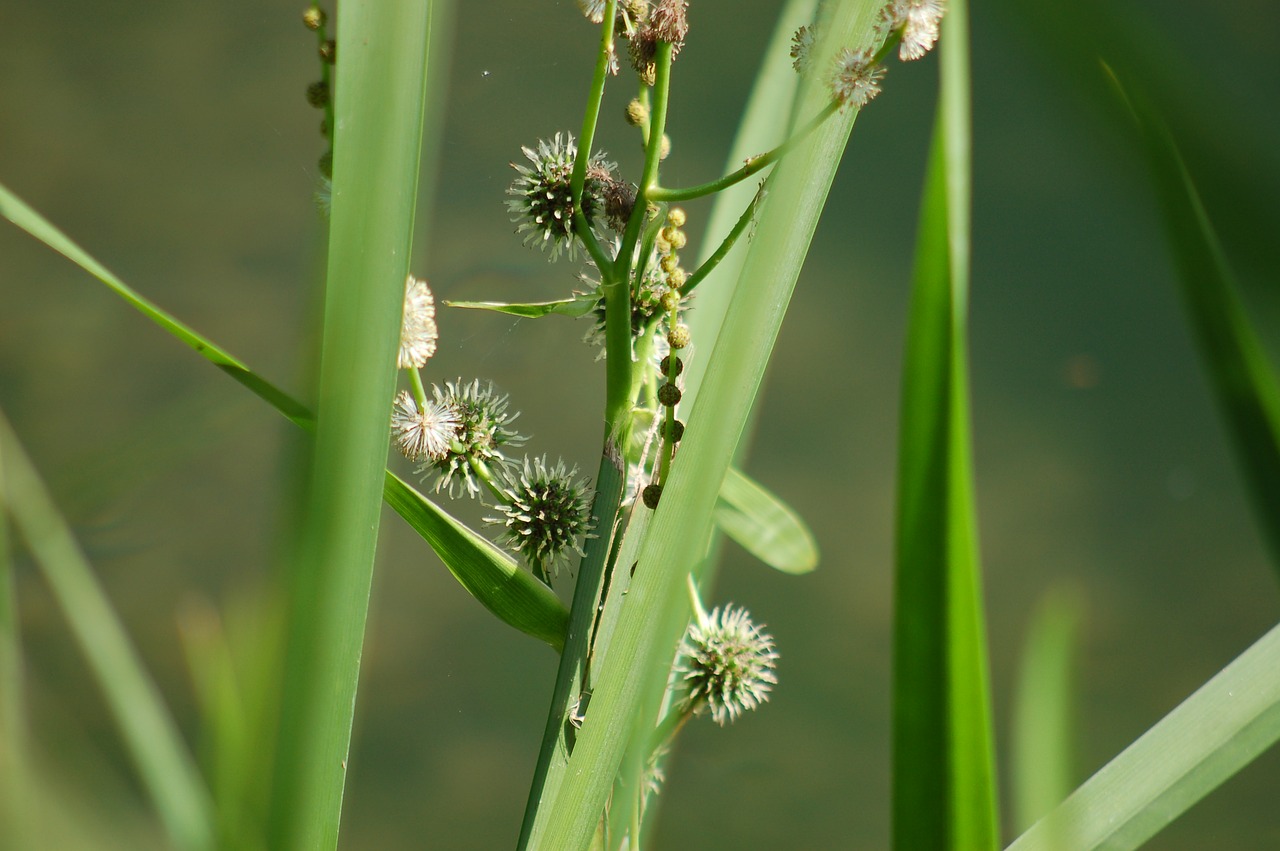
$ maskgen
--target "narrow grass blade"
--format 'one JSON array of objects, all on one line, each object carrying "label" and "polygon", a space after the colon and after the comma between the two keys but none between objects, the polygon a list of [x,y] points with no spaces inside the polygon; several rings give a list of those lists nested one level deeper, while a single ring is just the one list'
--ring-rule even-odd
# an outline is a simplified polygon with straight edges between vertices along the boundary
[{"label": "narrow grass blade", "polygon": [[1064,800],[1072,789],[1071,765],[1073,748],[1071,716],[1073,691],[1071,673],[1082,604],[1077,595],[1066,589],[1058,588],[1045,595],[1032,620],[1024,647],[1015,697],[1012,749],[1012,776],[1014,821],[1017,831],[1025,830]]},{"label": "narrow grass blade", "polygon": [[593,295],[581,295],[573,298],[539,303],[522,303],[512,304],[496,302],[446,301],[448,307],[486,310],[528,318],[537,318],[552,314],[556,314],[575,318],[580,317],[591,311],[600,303],[599,298]]},{"label": "narrow grass blade", "polygon": [[[660,636],[668,612],[683,603],[688,572],[705,556],[714,505],[761,381],[762,374],[854,119],[851,111],[833,119],[792,152],[779,168],[774,192],[766,199],[744,271],[713,351],[707,373],[688,421],[679,456],[645,537],[627,601],[598,674],[591,704],[555,799],[543,803],[551,809],[538,848],[571,851],[588,847],[632,735],[650,736],[678,634]],[[832,8],[822,58],[833,54],[837,43],[863,43],[875,24],[879,3],[847,0]],[[804,106],[817,111],[826,94],[814,90]]]},{"label": "narrow grass blade", "polygon": [[5,453],[0,445],[0,836],[8,836],[15,847],[24,848],[30,844],[28,821],[30,770],[28,747],[29,736],[25,706],[25,688],[16,595],[16,583],[9,530],[10,509],[7,503],[7,490],[5,486]]},{"label": "narrow grass blade", "polygon": [[811,572],[818,564],[818,552],[816,542],[803,520],[775,495],[734,467],[730,467],[721,488],[715,512],[716,525],[726,534],[766,564],[785,573],[799,574]]},{"label": "narrow grass blade", "polygon": [[1097,849],[1120,851],[1137,848],[1217,787],[1280,740],[1280,626],[1275,627],[1087,781],[1062,804],[1014,842],[1009,851],[1048,851],[1057,836],[1066,836],[1066,847],[1078,851]]},{"label": "narrow grass blade", "polygon": [[272,848],[318,851],[336,848],[377,535],[389,433],[387,420],[392,400],[404,283],[409,270],[420,161],[429,34],[429,1],[348,4],[338,7],[337,38],[343,67],[337,78],[332,211],[314,455],[303,536],[289,582],[290,616],[270,838]]},{"label": "narrow grass blade", "polygon": [[[99,262],[69,240],[34,210],[0,186],[0,212],[101,280],[142,313],[253,391],[296,424],[309,430],[314,428],[314,416],[304,405],[242,364],[215,344],[153,305],[105,270]],[[510,583],[507,568],[478,551],[469,555],[458,551],[450,568],[467,590],[502,587],[511,597],[508,603],[491,607],[485,600],[480,601],[502,618],[504,612],[522,612],[520,622],[510,624],[528,633],[522,624],[534,626],[536,637],[550,625],[563,620],[563,605],[543,593],[544,587],[535,582],[527,586],[522,582]],[[398,487],[404,490],[403,498],[387,501],[411,526],[420,532],[429,525],[424,519],[424,513],[443,512],[428,499],[401,481]],[[471,540],[484,541],[480,536],[470,533],[454,542],[464,549]],[[430,509],[418,508],[424,502]]]},{"label": "narrow grass blade", "polygon": [[0,184],[0,214],[51,248],[62,254],[108,286],[145,316],[266,401],[291,420],[300,423],[310,417],[303,406],[250,370],[236,358],[197,334],[188,327],[130,288],[47,220],[5,187]]},{"label": "narrow grass blade", "polygon": [[209,794],[174,721],[145,670],[108,599],[5,418],[0,413],[0,469],[3,473],[4,504],[44,575],[102,691],[143,784],[175,846],[182,849],[212,849],[214,836],[212,807]]},{"label": "narrow grass blade", "polygon": [[383,497],[431,546],[462,586],[487,608],[508,624],[548,644],[558,652],[563,647],[569,613],[553,592],[499,548],[474,532],[392,474],[387,473]]},{"label": "narrow grass blade", "polygon": [[264,801],[268,800],[271,779],[270,770],[274,756],[275,722],[281,666],[282,612],[270,593],[231,599],[220,612],[202,598],[187,601],[179,611],[180,638],[200,709],[202,727],[198,752],[216,803],[217,848],[241,851],[267,851]]},{"label": "narrow grass blade", "polygon": [[1251,494],[1264,537],[1270,545],[1274,569],[1280,574],[1280,386],[1263,348],[1253,330],[1238,295],[1240,287],[1225,258],[1216,233],[1172,135],[1151,103],[1140,93],[1128,90],[1113,76],[1117,89],[1137,120],[1144,157],[1150,169],[1169,244],[1177,268],[1182,297],[1212,387],[1235,444],[1239,465]]},{"label": "narrow grass blade", "polygon": [[963,0],[950,4],[940,43],[942,78],[939,108],[922,207],[904,372],[899,477],[895,635],[893,817],[894,845],[898,849],[948,848],[966,851],[995,848],[998,838],[989,694],[970,451],[966,324],[969,276],[970,142],[967,10]]}]

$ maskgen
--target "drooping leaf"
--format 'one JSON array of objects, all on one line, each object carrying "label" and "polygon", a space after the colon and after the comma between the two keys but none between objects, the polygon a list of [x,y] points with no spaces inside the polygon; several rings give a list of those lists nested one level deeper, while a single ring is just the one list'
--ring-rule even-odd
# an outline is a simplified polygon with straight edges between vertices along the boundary
[{"label": "drooping leaf", "polygon": [[[96,260],[4,187],[0,185],[0,213],[101,280],[145,316],[252,390],[293,422],[308,430],[314,428],[314,417],[307,408],[204,337],[189,328],[135,292],[109,272]],[[473,544],[480,549],[469,556],[460,556],[450,568],[466,589],[503,587],[514,599],[500,605],[484,604],[502,618],[504,612],[521,613],[522,621],[510,625],[527,632],[526,625],[540,631],[563,618],[563,605],[541,593],[540,584],[508,583],[507,567],[485,555],[482,536],[470,533],[457,539],[455,546],[464,548]],[[406,484],[399,482],[411,494],[389,503],[420,534],[425,527],[422,516],[440,510]],[[419,501],[431,506],[430,510],[417,508]]]},{"label": "drooping leaf", "polygon": [[803,520],[775,495],[734,467],[730,467],[721,488],[715,511],[715,521],[722,531],[766,564],[783,572],[795,574],[808,573],[815,569],[819,558],[816,542]]},{"label": "drooping leaf", "polygon": [[487,608],[508,624],[560,650],[563,645],[568,619],[567,610],[551,590],[499,548],[467,527],[391,473],[386,474],[384,498],[429,544],[462,586]]},{"label": "drooping leaf", "polygon": [[311,421],[311,416],[301,404],[252,371],[237,359],[209,341],[129,287],[51,223],[4,186],[0,184],[0,214],[101,281],[142,314],[266,401],[288,418],[298,424]]}]

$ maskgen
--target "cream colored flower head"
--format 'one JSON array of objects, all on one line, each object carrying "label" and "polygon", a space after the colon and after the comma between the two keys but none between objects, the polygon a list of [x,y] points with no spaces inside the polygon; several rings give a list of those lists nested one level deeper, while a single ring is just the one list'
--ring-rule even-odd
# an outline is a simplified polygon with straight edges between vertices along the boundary
[{"label": "cream colored flower head", "polygon": [[406,282],[398,359],[398,369],[421,368],[437,350],[438,330],[435,320],[434,297],[426,281],[417,279],[410,275]]}]

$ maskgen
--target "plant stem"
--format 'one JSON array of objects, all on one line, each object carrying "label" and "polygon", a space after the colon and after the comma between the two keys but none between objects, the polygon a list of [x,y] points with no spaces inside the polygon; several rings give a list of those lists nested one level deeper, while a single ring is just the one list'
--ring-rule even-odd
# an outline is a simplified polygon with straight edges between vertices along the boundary
[{"label": "plant stem", "polygon": [[694,272],[690,275],[681,291],[686,296],[706,277],[713,271],[732,249],[741,235],[754,219],[760,202],[766,193],[768,182],[767,178],[731,230],[712,255]]},{"label": "plant stem", "polygon": [[778,160],[803,140],[840,109],[840,103],[833,100],[821,111],[789,139],[771,151],[749,158],[746,164],[740,169],[714,181],[692,187],[681,189],[666,189],[654,186],[647,195],[648,200],[675,202],[691,200],[718,192],[755,174]]},{"label": "plant stem", "polygon": [[614,22],[616,15],[616,0],[606,0],[600,47],[579,138],[570,185],[574,213],[573,217],[574,233],[579,237],[603,275],[610,261],[591,229],[590,222],[582,212],[582,197],[604,90],[614,38]]},{"label": "plant stem", "polygon": [[414,398],[420,409],[424,409],[427,403],[427,398],[425,388],[418,368],[411,368],[407,370],[409,377]]},{"label": "plant stem", "polygon": [[591,650],[590,641],[612,547],[612,524],[624,492],[626,462],[621,456],[610,452],[606,442],[606,451],[601,459],[591,513],[597,524],[596,537],[588,539],[585,556],[581,562],[570,613],[569,623],[543,739],[521,829],[518,848],[536,847],[548,810],[544,805],[556,797],[576,735],[569,720],[573,707],[589,689],[587,670]]}]

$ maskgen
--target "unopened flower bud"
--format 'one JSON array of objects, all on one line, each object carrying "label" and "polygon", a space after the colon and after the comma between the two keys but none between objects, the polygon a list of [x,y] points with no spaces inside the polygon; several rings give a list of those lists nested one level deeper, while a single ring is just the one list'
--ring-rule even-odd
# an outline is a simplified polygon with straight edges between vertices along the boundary
[{"label": "unopened flower bud", "polygon": [[627,105],[625,115],[627,123],[633,126],[642,126],[649,118],[649,109],[638,99],[632,99]]}]

